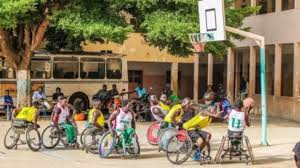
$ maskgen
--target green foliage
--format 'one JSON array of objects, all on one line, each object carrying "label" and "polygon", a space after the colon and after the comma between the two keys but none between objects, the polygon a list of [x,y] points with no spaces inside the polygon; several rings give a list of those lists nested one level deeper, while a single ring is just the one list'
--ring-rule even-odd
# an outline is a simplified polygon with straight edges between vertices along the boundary
[{"label": "green foliage", "polygon": [[[161,49],[167,49],[172,54],[181,56],[185,56],[192,53],[192,47],[188,39],[188,34],[190,33],[199,32],[199,24],[197,0],[136,0],[138,1],[130,0],[125,0],[117,5],[121,6],[129,3],[131,6],[127,11],[134,11],[139,14],[137,23],[140,23],[140,29],[150,44],[158,47]],[[233,0],[225,0],[225,11],[226,25],[239,28],[243,25],[244,18],[253,14],[258,11],[258,8],[248,7],[241,9],[235,9],[231,8]],[[242,37],[229,33],[227,35],[227,41],[221,42],[211,42],[207,43],[205,50],[218,56],[224,56],[228,47],[234,46],[229,40],[233,38],[241,39]],[[245,30],[249,30],[249,28],[244,28]],[[131,7],[135,5],[135,8]]]},{"label": "green foliage", "polygon": [[[100,42],[107,41],[112,41],[117,43],[121,43],[126,39],[128,34],[133,31],[132,26],[128,25],[121,13],[122,8],[117,8],[116,1],[115,2],[107,0],[0,0],[0,29],[10,32],[19,32],[24,26],[28,26],[31,29],[36,29],[45,17],[49,18],[52,29],[46,33],[46,38],[49,38],[48,49],[57,49],[61,48],[76,49],[80,49],[80,41],[90,40],[93,41],[99,40]],[[15,33],[10,33],[14,36]],[[56,44],[49,44],[51,43],[58,43]]]}]

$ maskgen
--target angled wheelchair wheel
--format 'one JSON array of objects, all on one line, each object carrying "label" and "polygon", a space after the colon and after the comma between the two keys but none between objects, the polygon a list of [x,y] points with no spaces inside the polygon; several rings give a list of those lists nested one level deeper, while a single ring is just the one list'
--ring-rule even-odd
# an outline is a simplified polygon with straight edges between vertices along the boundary
[{"label": "angled wheelchair wheel", "polygon": [[164,129],[160,131],[159,132],[159,140],[158,142],[160,150],[164,151],[165,153],[167,150],[167,145],[169,141],[169,139],[177,134],[178,130],[175,128],[168,128]]},{"label": "angled wheelchair wheel", "polygon": [[185,162],[190,157],[192,153],[193,145],[192,141],[188,135],[184,133],[177,133],[177,134],[171,137],[168,142],[167,146],[166,155],[167,153],[167,158],[169,161],[170,162],[174,164],[179,165]]},{"label": "angled wheelchair wheel", "polygon": [[85,134],[88,129],[89,128],[85,128],[82,132],[80,136],[80,141],[81,145],[84,145],[84,138]]},{"label": "angled wheelchair wheel", "polygon": [[10,127],[6,133],[4,140],[4,145],[6,149],[11,149],[16,146],[20,137],[20,134],[18,134],[15,132],[13,127]]},{"label": "angled wheelchair wheel", "polygon": [[54,125],[49,125],[51,126],[46,127],[43,132],[42,135],[42,145],[47,149],[52,149],[58,145],[61,138],[61,135],[59,127]]},{"label": "angled wheelchair wheel", "polygon": [[131,145],[128,149],[127,147],[127,152],[132,155],[139,155],[140,153],[140,147],[138,138],[137,134],[134,134],[132,138],[132,147]]},{"label": "angled wheelchair wheel", "polygon": [[252,165],[254,162],[255,161],[253,152],[252,147],[250,143],[249,138],[246,136],[244,136],[247,148]]},{"label": "angled wheelchair wheel", "polygon": [[115,148],[116,140],[116,136],[112,134],[109,132],[108,132],[104,134],[101,139],[99,145],[98,149],[98,153],[101,158],[106,158],[112,153]]},{"label": "angled wheelchair wheel", "polygon": [[158,135],[160,127],[160,126],[159,122],[154,122],[153,125],[152,123],[148,129],[147,134],[147,139],[149,144],[152,145],[158,145]]},{"label": "angled wheelchair wheel", "polygon": [[32,127],[28,127],[26,131],[26,141],[29,147],[32,151],[36,151],[40,150],[41,146],[41,138],[40,134],[38,130]]},{"label": "angled wheelchair wheel", "polygon": [[98,129],[99,128],[89,128],[85,133],[83,140],[84,144],[84,146],[88,152],[90,152],[94,154],[98,154],[98,150],[100,139],[101,141],[102,136],[104,133],[103,131]]}]

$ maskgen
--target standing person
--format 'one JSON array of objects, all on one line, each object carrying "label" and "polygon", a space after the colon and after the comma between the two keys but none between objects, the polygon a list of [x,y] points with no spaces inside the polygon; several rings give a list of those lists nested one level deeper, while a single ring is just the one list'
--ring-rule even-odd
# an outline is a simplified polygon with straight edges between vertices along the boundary
[{"label": "standing person", "polygon": [[5,94],[3,98],[4,106],[4,111],[6,112],[6,116],[8,121],[12,119],[11,118],[13,107],[13,100],[11,96],[9,94],[9,90],[5,90]]},{"label": "standing person", "polygon": [[296,143],[296,144],[293,150],[294,154],[294,157],[295,163],[297,167],[298,168],[300,168],[300,142]]},{"label": "standing person", "polygon": [[242,77],[241,84],[240,83],[240,88],[241,100],[243,100],[246,96],[247,98],[248,90],[248,82],[245,77]]},{"label": "standing person", "polygon": [[58,101],[58,97],[61,96],[63,97],[65,95],[61,92],[61,88],[59,87],[57,87],[54,94],[53,94],[52,98],[53,102],[57,103]]},{"label": "standing person", "polygon": [[46,100],[46,96],[44,90],[45,89],[41,86],[40,86],[37,91],[34,92],[32,98],[33,101],[38,101],[44,106],[48,109],[50,109],[50,106]]},{"label": "standing person", "polygon": [[67,101],[67,97],[60,97],[60,99],[56,106],[54,107],[53,112],[54,114],[53,119],[53,123],[56,125],[58,125],[65,129],[66,134],[67,138],[67,143],[64,144],[78,145],[77,144],[76,139],[77,141],[76,128],[76,124],[73,118],[73,112],[72,108],[68,105]]}]

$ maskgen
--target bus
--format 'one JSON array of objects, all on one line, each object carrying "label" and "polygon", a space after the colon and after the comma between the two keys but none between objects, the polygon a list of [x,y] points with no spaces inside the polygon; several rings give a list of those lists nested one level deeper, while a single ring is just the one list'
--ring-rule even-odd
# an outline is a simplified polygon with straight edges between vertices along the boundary
[{"label": "bus", "polygon": [[[48,102],[51,104],[52,100],[52,96],[58,86],[61,90],[69,99],[69,102],[78,109],[82,110],[86,110],[91,107],[92,98],[102,87],[105,83],[110,91],[113,84],[116,84],[119,91],[128,89],[128,79],[127,60],[125,55],[116,54],[109,51],[95,52],[59,52],[55,53],[43,52],[35,52],[32,58],[30,67],[31,79],[31,95],[40,86],[44,87]],[[5,59],[0,57],[0,98],[4,95],[6,90],[9,90],[11,96],[15,99],[16,97],[16,74],[13,69],[9,67]]]}]

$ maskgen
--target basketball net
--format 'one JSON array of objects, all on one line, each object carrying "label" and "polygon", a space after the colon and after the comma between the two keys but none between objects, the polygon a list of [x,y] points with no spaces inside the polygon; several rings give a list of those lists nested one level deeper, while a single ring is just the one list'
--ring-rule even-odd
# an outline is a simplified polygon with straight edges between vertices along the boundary
[{"label": "basketball net", "polygon": [[191,33],[193,34],[189,34],[189,38],[192,45],[195,51],[195,52],[200,53],[204,52],[205,48],[205,42],[201,41],[203,34],[199,33]]},{"label": "basketball net", "polygon": [[199,53],[204,52],[205,48],[205,42],[199,42],[197,43],[192,43],[193,49],[194,47],[195,52]]}]

